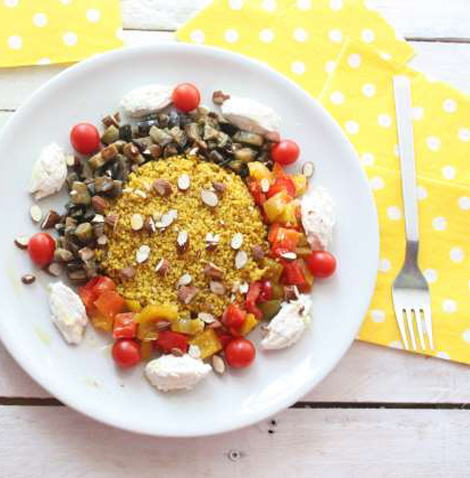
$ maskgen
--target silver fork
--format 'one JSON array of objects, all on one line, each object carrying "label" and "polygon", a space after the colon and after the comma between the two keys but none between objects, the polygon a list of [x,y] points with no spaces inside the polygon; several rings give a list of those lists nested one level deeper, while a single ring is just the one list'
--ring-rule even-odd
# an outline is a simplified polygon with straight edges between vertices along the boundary
[{"label": "silver fork", "polygon": [[429,286],[418,265],[419,238],[418,227],[418,216],[416,182],[411,94],[410,80],[405,76],[394,76],[393,81],[398,134],[405,222],[406,238],[406,252],[404,265],[393,283],[392,294],[396,317],[404,348],[409,349],[406,327],[410,336],[412,348],[417,351],[414,327],[414,323],[418,333],[421,349],[426,350],[425,340],[424,336],[427,335],[430,349],[434,351]]}]

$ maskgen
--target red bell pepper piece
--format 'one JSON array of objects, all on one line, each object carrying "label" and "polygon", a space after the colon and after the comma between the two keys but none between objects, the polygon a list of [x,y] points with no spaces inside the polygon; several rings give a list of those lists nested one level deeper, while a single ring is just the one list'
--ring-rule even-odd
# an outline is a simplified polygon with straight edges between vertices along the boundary
[{"label": "red bell pepper piece", "polygon": [[267,280],[263,280],[261,283],[261,289],[260,293],[258,297],[258,302],[263,302],[271,300],[273,295],[273,289],[271,281]]},{"label": "red bell pepper piece", "polygon": [[293,252],[297,246],[302,235],[301,233],[295,230],[286,228],[280,227],[277,231],[275,238],[272,242],[272,248],[273,250],[278,248]]},{"label": "red bell pepper piece", "polygon": [[261,292],[261,282],[255,282],[250,285],[246,298],[245,304],[247,311],[255,315],[255,316],[259,321],[263,315],[261,310],[256,306],[259,296]]},{"label": "red bell pepper piece", "polygon": [[261,189],[260,182],[260,181],[253,180],[249,183],[248,187],[251,194],[255,202],[258,206],[261,206],[266,200],[266,194],[263,193]]},{"label": "red bell pepper piece", "polygon": [[188,349],[188,340],[186,336],[182,334],[167,330],[159,332],[158,338],[156,342],[157,346],[161,348],[164,353],[169,353],[175,348],[180,350],[184,353],[186,353]]},{"label": "red bell pepper piece", "polygon": [[100,294],[98,298],[94,303],[99,312],[104,316],[108,318],[113,318],[123,310],[125,303],[124,299],[116,292],[112,290],[106,290]]},{"label": "red bell pepper piece", "polygon": [[228,328],[233,331],[237,332],[243,327],[246,317],[246,312],[239,307],[238,305],[234,304],[230,304],[226,309],[223,315],[223,321]]},{"label": "red bell pepper piece", "polygon": [[113,339],[129,338],[128,339],[136,337],[137,329],[137,324],[135,320],[135,313],[120,313],[115,316],[113,331]]},{"label": "red bell pepper piece", "polygon": [[307,283],[303,271],[301,264],[301,259],[297,259],[291,262],[283,261],[284,270],[283,275],[284,280],[287,285],[294,285],[300,287],[305,287]]},{"label": "red bell pepper piece", "polygon": [[285,177],[280,177],[276,178],[272,185],[270,187],[268,191],[267,196],[269,198],[282,191],[286,191],[288,195],[292,198],[294,198],[296,193],[295,185],[293,181],[287,176],[283,176]]}]

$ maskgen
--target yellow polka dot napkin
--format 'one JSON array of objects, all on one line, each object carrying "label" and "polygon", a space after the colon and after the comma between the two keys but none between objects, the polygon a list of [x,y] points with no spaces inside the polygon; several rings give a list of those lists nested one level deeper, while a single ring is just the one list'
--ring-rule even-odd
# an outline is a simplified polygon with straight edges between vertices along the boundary
[{"label": "yellow polka dot napkin", "polygon": [[398,37],[389,24],[374,10],[370,8],[368,0],[214,0],[213,3],[180,29],[177,33],[178,38],[183,41],[208,44],[223,47],[267,62],[273,67],[300,84],[303,88],[314,96],[318,95],[322,89],[329,74],[333,69],[345,38],[349,37],[357,39],[366,44],[372,45],[385,55],[401,62],[405,62],[413,56],[413,48]]},{"label": "yellow polka dot napkin", "polygon": [[119,0],[0,0],[0,67],[73,62],[107,50],[122,46],[122,22]]},{"label": "yellow polka dot napkin", "polygon": [[360,332],[360,338],[370,342],[401,348],[400,338],[392,303],[391,286],[404,261],[405,237],[399,161],[397,154],[397,138],[392,80],[394,74],[406,74],[412,81],[416,164],[419,190],[420,250],[420,265],[431,287],[433,329],[435,338],[436,356],[470,364],[470,98],[446,84],[435,81],[400,63],[385,59],[373,50],[355,42],[349,42],[344,48],[334,72],[328,80],[320,99],[344,130],[354,145],[369,178],[378,209],[381,240],[381,255],[377,286],[370,310]]},{"label": "yellow polka dot napkin", "polygon": [[405,241],[392,79],[393,74],[405,74],[412,78],[417,169],[418,173],[421,245],[420,262],[430,284],[436,352],[435,356],[470,364],[470,99],[446,84],[434,82],[404,65],[414,52],[410,46],[400,39],[380,15],[370,9],[366,0],[214,0],[212,4],[176,33],[182,41],[209,44],[240,52],[264,61],[298,83],[314,97],[320,96],[323,103],[343,128],[356,148],[370,181],[378,207],[381,237],[381,259],[376,292],[360,333],[360,339],[387,346],[402,348],[392,305],[391,285],[403,262]]}]

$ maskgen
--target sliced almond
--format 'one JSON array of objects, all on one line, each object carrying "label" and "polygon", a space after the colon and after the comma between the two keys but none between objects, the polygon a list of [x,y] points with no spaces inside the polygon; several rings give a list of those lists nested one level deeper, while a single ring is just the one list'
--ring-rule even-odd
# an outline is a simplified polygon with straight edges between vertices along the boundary
[{"label": "sliced almond", "polygon": [[136,255],[136,262],[140,264],[144,262],[149,258],[151,250],[149,246],[147,245],[141,245],[139,249],[137,250]]},{"label": "sliced almond", "polygon": [[106,224],[114,230],[116,230],[117,224],[118,224],[118,220],[119,218],[117,214],[110,214],[105,217],[105,224]]},{"label": "sliced almond", "polygon": [[216,193],[217,192],[219,195],[223,195],[227,188],[227,186],[223,183],[214,181],[212,184],[213,187]]},{"label": "sliced almond", "polygon": [[260,186],[261,190],[263,193],[267,193],[268,192],[270,187],[270,183],[268,179],[267,178],[263,178],[260,182]]},{"label": "sliced almond", "polygon": [[152,189],[159,195],[163,197],[167,197],[172,194],[172,189],[171,184],[167,181],[163,179],[158,179],[154,181],[152,185]]},{"label": "sliced almond", "polygon": [[243,243],[243,234],[239,233],[235,233],[232,238],[231,241],[231,247],[235,250],[239,250]]},{"label": "sliced almond", "polygon": [[225,372],[226,369],[225,362],[221,356],[217,355],[213,355],[212,360],[212,366],[215,372],[221,375]]},{"label": "sliced almond", "polygon": [[200,312],[198,315],[198,318],[207,324],[213,323],[216,319],[215,318],[212,314],[204,312]]},{"label": "sliced almond", "polygon": [[247,282],[243,282],[239,287],[239,289],[240,293],[245,294],[248,292],[249,288],[249,284]]},{"label": "sliced almond", "polygon": [[216,294],[217,295],[224,295],[226,290],[226,289],[222,282],[216,281],[210,281],[209,287],[212,293]]},{"label": "sliced almond", "polygon": [[30,213],[31,218],[33,221],[34,222],[38,223],[41,221],[43,214],[41,208],[37,205],[35,204],[31,206],[29,211]]},{"label": "sliced almond", "polygon": [[302,174],[306,177],[308,178],[314,175],[315,170],[315,166],[314,163],[311,162],[307,162],[303,164],[302,169]]},{"label": "sliced almond", "polygon": [[97,245],[102,247],[107,245],[108,243],[108,238],[104,233],[97,238]]},{"label": "sliced almond", "polygon": [[188,355],[195,359],[199,359],[201,357],[201,353],[200,349],[197,345],[191,344],[188,349]]},{"label": "sliced almond", "polygon": [[174,220],[172,221],[176,221],[178,217],[178,213],[176,209],[170,209],[167,214]]},{"label": "sliced almond", "polygon": [[184,273],[180,278],[177,283],[177,287],[185,286],[189,285],[192,281],[192,276],[188,273]]},{"label": "sliced almond", "polygon": [[48,229],[55,227],[55,225],[59,223],[61,217],[56,211],[52,210],[50,210],[46,215],[44,219],[41,224],[41,229],[45,230]]},{"label": "sliced almond", "polygon": [[183,286],[178,289],[178,300],[184,304],[187,305],[193,300],[198,293],[199,289],[193,286]]},{"label": "sliced almond", "polygon": [[182,357],[184,354],[182,350],[178,348],[175,347],[171,349],[171,351],[172,355],[178,357]]},{"label": "sliced almond", "polygon": [[33,274],[26,274],[21,277],[22,282],[27,285],[32,284],[36,279],[35,275]]},{"label": "sliced almond", "polygon": [[297,300],[300,296],[300,294],[298,289],[295,285],[293,286],[285,286],[284,289],[285,295],[285,299],[288,301]]},{"label": "sliced almond", "polygon": [[162,258],[163,259],[160,259],[155,268],[155,270],[159,275],[164,276],[168,272],[170,264],[169,263],[166,259]]},{"label": "sliced almond", "polygon": [[242,250],[241,250],[239,251],[238,251],[235,257],[235,265],[236,269],[241,269],[247,264],[248,260],[248,256],[246,252]]},{"label": "sliced almond", "polygon": [[103,215],[99,214],[95,214],[95,215],[91,221],[92,223],[96,224],[100,224],[105,222],[105,219]]},{"label": "sliced almond", "polygon": [[125,280],[129,280],[133,278],[135,276],[136,272],[136,271],[135,267],[131,266],[129,266],[125,268],[120,270],[119,273],[121,279]]},{"label": "sliced almond", "polygon": [[285,252],[281,254],[280,253],[280,257],[284,259],[289,261],[293,261],[293,260],[297,259],[297,254],[293,252]]},{"label": "sliced almond", "polygon": [[163,319],[156,321],[156,328],[160,330],[166,330],[170,328],[171,326],[171,322],[167,320]]},{"label": "sliced almond", "polygon": [[131,218],[131,227],[134,231],[138,231],[142,229],[144,224],[144,219],[142,215],[135,213],[137,214],[133,214]]},{"label": "sliced almond", "polygon": [[185,252],[188,248],[189,244],[189,237],[188,232],[183,230],[178,233],[177,238],[177,244],[178,252],[181,253]]},{"label": "sliced almond", "polygon": [[156,226],[154,221],[152,217],[148,216],[150,217],[146,217],[144,221],[144,228],[148,233],[152,234],[156,232]]},{"label": "sliced almond", "polygon": [[19,236],[14,240],[14,244],[19,248],[25,250],[23,249],[27,249],[29,241],[29,238],[26,236]]},{"label": "sliced almond", "polygon": [[219,234],[207,233],[206,236],[206,249],[209,250],[214,250],[218,245],[220,241],[220,236]]},{"label": "sliced almond", "polygon": [[217,206],[219,202],[219,199],[216,193],[210,190],[206,189],[202,189],[200,193],[200,197],[203,203],[209,207],[213,208]]},{"label": "sliced almond", "polygon": [[93,249],[92,249],[89,247],[84,247],[78,251],[78,253],[82,261],[86,262],[92,259],[94,256],[95,255]]},{"label": "sliced almond", "polygon": [[190,186],[190,178],[188,174],[183,174],[179,176],[177,180],[177,185],[179,190],[184,191],[188,190]]},{"label": "sliced almond", "polygon": [[211,262],[205,266],[203,271],[205,276],[209,278],[219,280],[223,278],[223,273],[224,273],[223,269],[222,269]]}]

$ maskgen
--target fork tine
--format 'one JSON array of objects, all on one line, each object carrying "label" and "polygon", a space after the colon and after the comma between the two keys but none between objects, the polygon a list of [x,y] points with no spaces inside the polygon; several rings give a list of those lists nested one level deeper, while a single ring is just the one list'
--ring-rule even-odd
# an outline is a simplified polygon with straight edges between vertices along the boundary
[{"label": "fork tine", "polygon": [[412,346],[414,350],[417,350],[416,342],[415,338],[413,322],[412,318],[411,309],[407,308],[405,310],[407,321],[408,327],[408,331],[410,335]]},{"label": "fork tine", "polygon": [[431,350],[434,350],[433,337],[432,326],[432,322],[431,309],[429,305],[427,305],[423,307],[423,309],[424,317],[426,330],[428,337]]},{"label": "fork tine", "polygon": [[421,347],[422,351],[425,351],[425,346],[423,330],[423,325],[422,321],[421,310],[419,309],[415,309],[414,311],[415,315],[417,328]]},{"label": "fork tine", "polygon": [[398,307],[395,308],[395,313],[397,321],[402,342],[405,349],[408,350],[409,346],[406,332],[404,320],[403,315],[403,310]]}]

